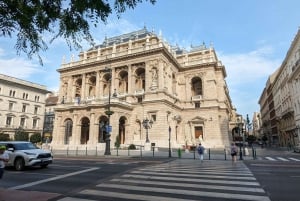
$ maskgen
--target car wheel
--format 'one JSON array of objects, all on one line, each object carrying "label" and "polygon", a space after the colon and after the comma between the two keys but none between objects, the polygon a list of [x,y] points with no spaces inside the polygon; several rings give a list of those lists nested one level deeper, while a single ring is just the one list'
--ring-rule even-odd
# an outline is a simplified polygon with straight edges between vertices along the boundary
[{"label": "car wheel", "polygon": [[21,158],[17,158],[15,161],[14,166],[17,171],[20,171],[24,169],[25,165],[24,160]]}]

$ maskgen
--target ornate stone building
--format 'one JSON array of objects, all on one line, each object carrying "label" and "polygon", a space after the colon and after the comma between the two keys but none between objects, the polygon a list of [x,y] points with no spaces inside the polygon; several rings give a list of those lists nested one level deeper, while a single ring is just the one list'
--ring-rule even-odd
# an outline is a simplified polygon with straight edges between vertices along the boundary
[{"label": "ornate stone building", "polygon": [[[55,110],[55,122],[51,146],[55,148],[86,146],[92,148],[104,149],[108,129],[104,126],[111,125],[111,145],[113,145],[118,135],[123,146],[131,144],[144,145],[148,136],[150,142],[160,147],[168,147],[170,134],[171,147],[177,147],[197,145],[200,141],[207,147],[223,147],[229,144],[231,133],[230,122],[235,113],[231,101],[228,88],[225,80],[226,74],[225,68],[218,59],[213,48],[204,45],[193,47],[188,52],[177,47],[172,47],[162,40],[162,37],[144,29],[112,38],[106,38],[103,43],[79,54],[79,60],[75,61],[73,55],[69,63],[63,62],[58,71],[60,75],[60,82],[59,103]],[[143,120],[147,119],[153,122],[147,131],[143,126]],[[108,110],[114,113],[108,116]]]}]

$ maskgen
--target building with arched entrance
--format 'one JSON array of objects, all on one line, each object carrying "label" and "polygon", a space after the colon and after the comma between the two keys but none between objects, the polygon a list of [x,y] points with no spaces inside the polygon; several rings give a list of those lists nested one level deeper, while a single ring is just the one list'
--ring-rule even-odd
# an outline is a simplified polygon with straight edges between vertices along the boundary
[{"label": "building with arched entrance", "polygon": [[[59,69],[60,79],[59,103],[55,110],[55,121],[53,134],[52,147],[56,148],[85,146],[104,150],[106,137],[111,134],[111,145],[113,145],[118,135],[122,146],[133,144],[138,145],[144,145],[148,137],[150,142],[160,147],[169,147],[169,131],[171,138],[171,147],[193,146],[201,142],[207,147],[223,147],[230,144],[231,132],[230,123],[235,114],[235,110],[232,105],[227,85],[225,80],[226,74],[225,68],[218,59],[213,48],[203,45],[192,47],[190,51],[183,50],[178,47],[173,47],[164,42],[162,38],[144,28],[141,30],[115,37],[105,39],[103,43],[79,54],[79,61],[74,61],[73,57],[69,63],[63,62]],[[152,123],[146,130],[143,124],[145,120]],[[111,125],[111,132],[107,132],[107,125]],[[107,111],[114,111],[110,116]]]}]

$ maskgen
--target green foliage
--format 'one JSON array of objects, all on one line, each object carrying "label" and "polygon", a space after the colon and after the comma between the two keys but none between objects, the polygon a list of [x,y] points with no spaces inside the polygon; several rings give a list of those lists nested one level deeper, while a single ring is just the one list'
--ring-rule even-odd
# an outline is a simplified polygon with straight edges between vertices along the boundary
[{"label": "green foliage", "polygon": [[25,130],[20,129],[15,132],[14,140],[17,141],[28,141],[29,139],[29,134],[24,131]]},{"label": "green foliage", "polygon": [[116,137],[115,146],[116,148],[120,148],[120,142],[121,144],[119,135],[117,136]]},{"label": "green foliage", "polygon": [[0,133],[0,141],[9,141],[10,140],[9,135],[10,134]]},{"label": "green foliage", "polygon": [[77,50],[81,48],[80,42],[84,39],[92,45],[94,44],[90,31],[90,24],[92,24],[96,27],[101,22],[106,23],[107,18],[111,14],[113,9],[117,14],[118,18],[127,9],[134,9],[138,3],[142,3],[144,1],[148,1],[153,4],[157,1],[155,0],[116,0],[112,1],[96,0],[72,0],[71,2],[64,0],[39,1],[27,0],[5,0],[0,2],[0,27],[1,31],[0,36],[9,37],[16,35],[17,39],[15,47],[17,53],[24,52],[31,59],[33,55],[37,55],[42,65],[42,60],[39,54],[39,51],[45,51],[48,47],[46,43],[43,39],[45,34],[48,34],[51,38],[50,43],[59,37],[64,37],[70,48],[75,47]]},{"label": "green foliage", "polygon": [[30,142],[35,143],[35,144],[41,142],[42,140],[41,134],[39,133],[35,133],[31,135],[30,138]]},{"label": "green foliage", "polygon": [[133,144],[130,144],[128,148],[128,149],[133,150],[137,149],[135,148],[137,147]]}]

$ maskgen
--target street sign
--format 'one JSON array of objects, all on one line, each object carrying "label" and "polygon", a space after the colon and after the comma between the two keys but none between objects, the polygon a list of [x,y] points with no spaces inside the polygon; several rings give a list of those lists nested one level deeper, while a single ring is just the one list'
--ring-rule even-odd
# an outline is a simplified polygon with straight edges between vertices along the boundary
[{"label": "street sign", "polygon": [[107,124],[106,128],[106,132],[112,132],[112,126],[108,126]]}]

